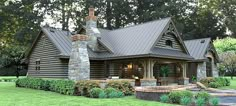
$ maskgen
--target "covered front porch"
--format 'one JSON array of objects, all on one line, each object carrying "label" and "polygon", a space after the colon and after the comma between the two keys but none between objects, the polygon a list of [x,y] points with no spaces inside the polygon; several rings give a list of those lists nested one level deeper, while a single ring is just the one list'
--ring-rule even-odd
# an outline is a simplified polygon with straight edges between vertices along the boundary
[{"label": "covered front porch", "polygon": [[[184,60],[165,59],[159,58],[138,58],[134,59],[116,60],[105,61],[106,70],[106,77],[112,79],[135,79],[136,81],[135,85],[138,86],[147,86],[166,85],[181,85],[188,84],[189,80],[186,76],[187,66],[187,62]],[[161,68],[163,67],[168,67],[168,73],[164,76]]]}]

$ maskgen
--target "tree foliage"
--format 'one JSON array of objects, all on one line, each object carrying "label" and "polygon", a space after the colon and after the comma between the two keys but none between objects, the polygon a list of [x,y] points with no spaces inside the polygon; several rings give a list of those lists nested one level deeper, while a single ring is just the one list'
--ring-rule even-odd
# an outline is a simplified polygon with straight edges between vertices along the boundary
[{"label": "tree foliage", "polygon": [[233,77],[236,73],[236,52],[235,51],[231,51],[229,52],[225,52],[221,54],[220,53],[221,60],[222,58],[222,63],[224,66],[226,70],[226,71],[230,73],[231,78],[233,78]]},{"label": "tree foliage", "polygon": [[219,71],[223,74],[225,73],[225,71],[229,72],[231,76],[235,75],[236,73],[236,39],[228,37],[223,39],[218,39],[214,40],[214,42],[213,43],[216,49],[219,54],[219,56],[222,62],[220,63],[218,67]]},{"label": "tree foliage", "polygon": [[110,29],[110,30],[142,23],[167,17],[172,17],[179,32],[184,39],[190,39],[207,37],[211,37],[212,39],[225,37],[227,27],[235,35],[236,23],[235,24],[236,17],[236,4],[235,0],[166,0],[0,0],[0,49],[11,49],[12,44],[21,45],[26,48],[30,46],[35,37],[38,33],[40,29],[40,24],[41,26],[45,25],[49,16],[52,19],[53,23],[48,23],[51,27],[53,26],[61,28],[64,30],[78,31],[85,23],[85,18],[88,14],[88,8],[92,6],[95,8],[98,19],[98,27],[103,28]]},{"label": "tree foliage", "polygon": [[235,51],[236,53],[236,39],[234,38],[227,37],[223,39],[218,39],[214,40],[214,42],[213,43],[218,53],[228,52],[229,51]]}]

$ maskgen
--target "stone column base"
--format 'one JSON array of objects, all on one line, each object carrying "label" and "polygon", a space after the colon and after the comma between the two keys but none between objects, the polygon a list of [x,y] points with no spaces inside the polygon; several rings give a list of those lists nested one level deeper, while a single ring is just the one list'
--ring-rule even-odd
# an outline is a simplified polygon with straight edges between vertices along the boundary
[{"label": "stone column base", "polygon": [[178,79],[178,84],[181,85],[185,85],[189,84],[189,78],[182,78],[184,77]]},{"label": "stone column base", "polygon": [[156,86],[156,81],[158,80],[154,79],[141,79],[140,82],[141,82],[141,86]]}]

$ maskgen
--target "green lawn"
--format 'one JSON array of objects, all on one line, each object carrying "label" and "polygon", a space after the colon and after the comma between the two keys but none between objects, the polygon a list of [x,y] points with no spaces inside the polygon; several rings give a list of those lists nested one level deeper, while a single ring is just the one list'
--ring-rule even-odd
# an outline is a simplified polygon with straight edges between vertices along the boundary
[{"label": "green lawn", "polygon": [[[12,79],[16,78],[16,76],[0,76],[0,79]],[[27,76],[19,76],[19,78],[25,78]]]},{"label": "green lawn", "polygon": [[229,86],[220,87],[219,89],[236,89],[236,77],[232,78],[234,79],[232,81],[230,77],[225,77],[229,79],[230,79],[231,85]]},{"label": "green lawn", "polygon": [[63,95],[56,93],[48,91],[37,90],[24,88],[16,88],[14,83],[12,82],[0,82],[0,106],[174,106],[171,104],[172,105],[164,104],[159,102],[151,101],[146,101],[137,99],[133,96],[126,97],[122,98],[106,99],[96,99],[88,98],[80,96],[71,96]]}]

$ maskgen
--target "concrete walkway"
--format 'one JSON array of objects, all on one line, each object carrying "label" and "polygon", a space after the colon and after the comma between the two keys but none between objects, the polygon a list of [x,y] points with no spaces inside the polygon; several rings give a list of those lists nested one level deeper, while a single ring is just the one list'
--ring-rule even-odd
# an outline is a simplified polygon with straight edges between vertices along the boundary
[{"label": "concrete walkway", "polygon": [[236,106],[236,90],[222,90],[216,89],[208,92],[210,93],[210,94],[219,98],[220,105],[229,106]]}]

